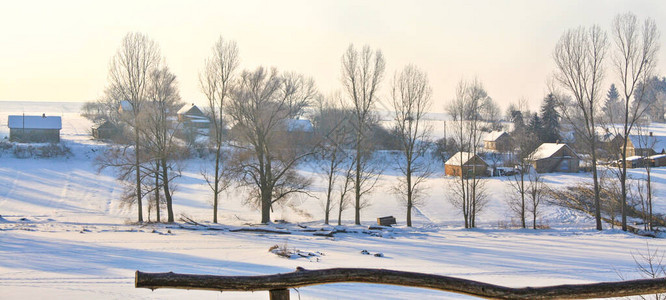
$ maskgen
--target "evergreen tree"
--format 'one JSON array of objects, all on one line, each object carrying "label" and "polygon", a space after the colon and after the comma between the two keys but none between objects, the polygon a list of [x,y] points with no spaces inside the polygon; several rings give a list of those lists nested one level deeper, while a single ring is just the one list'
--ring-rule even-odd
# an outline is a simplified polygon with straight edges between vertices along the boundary
[{"label": "evergreen tree", "polygon": [[514,124],[513,128],[513,132],[518,133],[522,132],[525,128],[525,125],[522,113],[520,110],[512,110],[510,114],[511,114],[511,120]]},{"label": "evergreen tree", "polygon": [[542,128],[541,132],[538,132],[539,138],[542,142],[546,142],[550,143],[559,141],[560,136],[559,134],[560,130],[560,122],[559,124],[560,115],[556,108],[557,103],[555,97],[552,93],[547,95],[541,108],[541,120]]},{"label": "evergreen tree", "polygon": [[538,115],[538,114],[534,113],[531,118],[527,127],[528,131],[526,134],[533,134],[540,142],[541,140],[543,129],[543,124],[541,119]]},{"label": "evergreen tree", "polygon": [[623,122],[622,112],[625,111],[618,91],[615,86],[615,84],[611,84],[610,88],[608,92],[602,108],[602,111],[608,120],[613,123]]}]

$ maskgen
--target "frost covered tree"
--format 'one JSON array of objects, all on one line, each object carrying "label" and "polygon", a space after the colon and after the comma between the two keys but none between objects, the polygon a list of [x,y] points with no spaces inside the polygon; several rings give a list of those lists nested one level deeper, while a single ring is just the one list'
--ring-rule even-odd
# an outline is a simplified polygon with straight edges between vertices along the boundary
[{"label": "frost covered tree", "polygon": [[526,220],[530,202],[531,172],[530,158],[535,149],[539,146],[540,142],[535,133],[528,131],[520,134],[514,135],[513,139],[514,143],[514,156],[519,168],[519,172],[509,177],[507,181],[510,187],[509,197],[507,199],[509,207],[520,218],[522,228],[526,228],[527,225]]},{"label": "frost covered tree", "polygon": [[[648,107],[644,91],[636,91],[639,82],[647,82],[651,78],[656,67],[659,47],[659,33],[655,21],[648,17],[641,27],[636,16],[632,12],[615,16],[612,24],[613,50],[612,62],[620,83],[622,102],[621,116],[622,128],[620,132],[623,138],[622,149],[619,159],[626,161],[629,136],[635,124],[642,116]],[[627,171],[626,164],[622,163],[620,171],[620,181],[622,200],[622,230],[627,231]],[[646,88],[646,85],[641,85],[640,88]]]},{"label": "frost covered tree", "polygon": [[208,174],[207,170],[202,170],[202,173],[213,193],[213,223],[218,223],[218,216],[219,194],[229,186],[230,182],[223,166],[225,158],[223,154],[223,144],[225,139],[224,134],[225,130],[224,109],[230,95],[235,77],[235,72],[238,67],[240,59],[239,60],[238,47],[234,41],[227,41],[220,37],[213,47],[211,56],[206,59],[203,71],[199,74],[199,81],[201,90],[208,100],[208,108],[211,124],[210,141],[212,145],[214,153],[214,164],[212,174]]},{"label": "frost covered tree", "polygon": [[[351,112],[330,99],[321,96],[318,101],[317,110],[314,117],[315,136],[319,143],[317,154],[317,158],[318,168],[322,171],[321,173],[326,181],[326,198],[324,204],[324,223],[329,225],[331,212],[333,211],[336,186],[341,184],[348,185],[347,178],[344,173],[345,167],[350,161],[350,156],[346,148],[352,141],[353,127],[350,122],[352,118]],[[346,193],[348,189],[344,188],[341,193]],[[340,183],[340,180],[345,180],[345,182]]]},{"label": "frost covered tree", "polygon": [[[447,113],[452,117],[454,126],[454,140],[459,146],[460,152],[456,153],[461,170],[463,170],[463,164],[468,160],[477,155],[482,136],[481,129],[481,117],[479,113],[483,108],[487,94],[481,83],[476,79],[470,82],[462,80],[458,83],[456,90],[456,97],[447,107]],[[475,161],[469,174],[460,174],[459,178],[449,180],[450,188],[448,199],[456,208],[460,209],[463,215],[465,228],[476,228],[476,217],[487,202],[483,180],[478,176],[487,170],[477,170]]]},{"label": "frost covered tree", "polygon": [[176,76],[166,67],[151,71],[147,94],[148,100],[145,104],[140,128],[144,136],[143,142],[148,152],[151,163],[146,165],[148,178],[151,174],[155,184],[152,188],[155,195],[155,205],[158,223],[160,220],[160,204],[161,200],[160,189],[163,193],[167,210],[167,222],[174,222],[173,199],[173,186],[172,181],[180,176],[180,167],[178,163],[182,158],[183,150],[175,136],[179,125],[176,121],[176,112],[182,104],[177,85]]},{"label": "frost covered tree", "polygon": [[123,39],[120,46],[110,62],[108,85],[106,91],[108,98],[116,99],[116,104],[126,100],[125,114],[120,118],[133,130],[133,148],[135,180],[135,191],[136,203],[138,210],[138,222],[143,222],[142,201],[142,191],[141,156],[142,152],[140,140],[141,139],[140,116],[143,106],[147,99],[150,75],[159,65],[161,58],[158,45],[146,35],[139,33],[129,33]]},{"label": "frost covered tree", "polygon": [[398,163],[399,168],[404,177],[400,179],[399,184],[394,188],[396,193],[404,200],[407,209],[406,220],[407,226],[412,226],[412,209],[421,203],[420,199],[422,189],[421,184],[432,173],[430,162],[424,161],[429,145],[430,129],[423,119],[431,105],[431,88],[428,81],[427,74],[412,65],[405,67],[401,72],[394,75],[391,92],[392,106],[394,113],[394,128],[400,140],[402,156]]},{"label": "frost covered tree", "polygon": [[385,67],[384,56],[380,50],[372,51],[369,46],[365,46],[359,53],[351,44],[342,56],[342,80],[344,88],[354,113],[355,136],[354,169],[354,194],[355,224],[360,225],[360,212],[363,206],[362,196],[371,190],[376,182],[377,175],[373,174],[370,160],[372,153],[371,140],[369,134],[371,130],[372,111],[378,99],[379,87],[384,75]]},{"label": "frost covered tree", "polygon": [[577,136],[583,140],[587,147],[591,157],[594,192],[595,217],[597,230],[602,230],[600,194],[597,165],[597,146],[596,127],[598,123],[598,114],[601,98],[600,86],[604,77],[604,69],[603,65],[608,46],[607,34],[597,25],[588,28],[580,27],[566,31],[557,42],[553,55],[556,66],[555,79],[572,97],[572,101],[567,101],[566,97],[556,97],[562,115],[572,126]]},{"label": "frost covered tree", "polygon": [[274,203],[286,199],[294,193],[306,193],[305,188],[310,184],[310,180],[298,174],[295,168],[304,158],[312,154],[312,151],[303,151],[288,132],[289,121],[301,115],[304,109],[317,95],[313,80],[291,73],[279,74],[277,70],[260,67],[253,71],[244,71],[240,74],[237,86],[233,90],[227,109],[229,115],[234,124],[233,132],[238,142],[233,145],[236,149],[231,165],[241,184],[252,188],[247,202],[255,205],[261,209],[261,223],[268,224]]}]

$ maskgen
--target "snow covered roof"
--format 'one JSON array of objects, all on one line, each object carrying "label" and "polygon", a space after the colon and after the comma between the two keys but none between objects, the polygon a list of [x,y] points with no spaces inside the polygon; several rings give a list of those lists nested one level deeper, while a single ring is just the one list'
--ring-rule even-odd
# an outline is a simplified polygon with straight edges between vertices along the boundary
[{"label": "snow covered roof", "polygon": [[182,115],[191,114],[199,116],[203,115],[202,111],[193,103],[192,104],[188,104],[184,105],[181,109],[180,108],[177,112],[178,115]]},{"label": "snow covered roof", "polygon": [[643,149],[646,148],[651,148],[657,152],[661,152],[666,149],[666,137],[662,136],[648,135],[629,135],[629,139],[635,148]]},{"label": "snow covered roof", "polygon": [[651,159],[655,159],[666,158],[666,154],[657,154],[655,155],[650,156],[647,158]]},{"label": "snow covered roof", "polygon": [[626,161],[639,161],[645,158],[641,156],[628,156],[630,157],[626,157]]},{"label": "snow covered roof", "polygon": [[62,129],[62,122],[60,116],[44,116],[46,115],[38,116],[8,115],[8,127],[11,129],[18,129],[22,128],[29,129]]},{"label": "snow covered roof", "polygon": [[308,120],[302,119],[288,119],[287,121],[286,119],[287,131],[290,132],[313,132],[313,127],[312,123]]},{"label": "snow covered roof", "polygon": [[[457,152],[457,153],[453,155],[450,159],[446,161],[445,165],[458,165],[458,166],[467,164],[475,155],[473,153],[467,152]],[[485,162],[481,157],[477,156],[477,158],[485,163]],[[462,155],[462,163],[461,160],[461,153]]]},{"label": "snow covered roof", "polygon": [[483,140],[486,141],[495,141],[500,137],[505,134],[508,134],[504,131],[493,131],[486,134],[486,135]]},{"label": "snow covered roof", "polygon": [[537,160],[548,158],[552,156],[560,150],[565,147],[569,149],[574,155],[579,156],[570,148],[566,144],[560,143],[542,143],[532,154],[530,159]]}]

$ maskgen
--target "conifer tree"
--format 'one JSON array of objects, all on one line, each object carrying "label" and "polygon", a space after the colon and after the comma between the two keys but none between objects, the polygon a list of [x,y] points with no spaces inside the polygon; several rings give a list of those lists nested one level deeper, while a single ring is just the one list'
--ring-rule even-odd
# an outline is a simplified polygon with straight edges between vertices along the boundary
[{"label": "conifer tree", "polygon": [[544,98],[544,102],[541,108],[541,120],[542,127],[540,132],[538,132],[539,138],[542,142],[552,143],[558,141],[560,137],[559,135],[560,127],[559,121],[560,117],[559,113],[556,109],[556,101],[555,96],[551,93]]}]

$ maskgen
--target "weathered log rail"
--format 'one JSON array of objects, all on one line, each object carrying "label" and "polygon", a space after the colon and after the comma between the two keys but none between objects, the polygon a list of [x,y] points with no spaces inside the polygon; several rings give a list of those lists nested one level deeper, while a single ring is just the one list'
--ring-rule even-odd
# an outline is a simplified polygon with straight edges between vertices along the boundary
[{"label": "weathered log rail", "polygon": [[289,289],[306,286],[345,282],[353,282],[407,286],[432,289],[492,299],[576,299],[620,297],[649,294],[666,293],[666,278],[632,280],[616,282],[604,282],[588,284],[574,284],[540,287],[513,288],[453,277],[437,275],[381,269],[341,268],[310,270],[299,268],[294,272],[281,274],[250,276],[228,276],[164,273],[147,273],[136,271],[135,287],[152,289],[165,288],[225,291],[269,291],[271,299],[289,299]]}]

